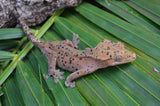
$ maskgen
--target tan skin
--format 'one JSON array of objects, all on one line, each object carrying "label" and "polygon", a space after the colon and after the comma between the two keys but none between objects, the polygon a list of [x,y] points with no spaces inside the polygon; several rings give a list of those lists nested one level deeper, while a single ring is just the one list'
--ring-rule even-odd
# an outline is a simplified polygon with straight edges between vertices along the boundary
[{"label": "tan skin", "polygon": [[47,76],[44,78],[48,78],[51,76],[55,77],[54,78],[54,82],[57,83],[57,78],[64,79],[61,75],[64,73],[56,69],[56,65],[65,70],[72,72],[67,78],[65,82],[65,86],[75,87],[75,83],[74,80],[82,76],[92,73],[98,69],[125,63],[131,62],[136,59],[136,54],[129,51],[125,49],[123,44],[119,42],[117,43],[112,42],[108,40],[104,40],[104,41],[99,43],[96,47],[92,48],[85,48],[87,49],[81,51],[74,48],[78,48],[77,44],[79,43],[78,36],[78,35],[73,34],[73,38],[72,41],[67,40],[61,41],[54,41],[50,42],[46,41],[41,41],[34,36],[30,31],[29,28],[21,18],[18,18],[19,22],[23,29],[29,40],[43,52],[48,60],[48,68],[49,72]]}]

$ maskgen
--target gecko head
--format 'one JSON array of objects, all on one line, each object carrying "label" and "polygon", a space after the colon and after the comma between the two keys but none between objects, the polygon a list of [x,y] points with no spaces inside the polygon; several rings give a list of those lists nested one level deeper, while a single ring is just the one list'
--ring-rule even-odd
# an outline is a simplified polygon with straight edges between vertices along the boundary
[{"label": "gecko head", "polygon": [[122,43],[120,48],[118,47],[119,48],[115,48],[117,47],[113,48],[113,50],[111,57],[105,62],[109,65],[107,66],[112,66],[126,63],[134,61],[136,58],[136,54],[125,49],[123,44]]},{"label": "gecko head", "polygon": [[[106,39],[105,40],[99,43],[95,48],[91,49],[86,49],[86,53],[88,53],[88,55],[93,54],[93,56],[91,56],[97,59],[102,61],[103,59],[103,63],[106,65],[104,66],[112,66],[126,63],[134,61],[136,58],[136,54],[127,50],[124,48],[124,44],[120,42],[116,43],[113,42]],[[92,49],[93,53],[91,51]]]}]

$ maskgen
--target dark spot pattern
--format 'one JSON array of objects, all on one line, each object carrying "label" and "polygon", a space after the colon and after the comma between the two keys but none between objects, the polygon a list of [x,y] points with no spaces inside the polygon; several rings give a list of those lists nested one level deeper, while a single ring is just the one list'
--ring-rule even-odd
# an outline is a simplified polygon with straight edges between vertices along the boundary
[{"label": "dark spot pattern", "polygon": [[73,63],[72,62],[72,60],[69,60],[69,64]]}]

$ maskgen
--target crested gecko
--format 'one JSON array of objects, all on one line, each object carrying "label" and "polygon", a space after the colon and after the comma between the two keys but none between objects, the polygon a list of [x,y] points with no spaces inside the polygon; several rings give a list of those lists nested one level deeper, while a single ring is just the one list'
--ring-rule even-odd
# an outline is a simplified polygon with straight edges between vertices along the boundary
[{"label": "crested gecko", "polygon": [[65,86],[75,87],[75,83],[74,80],[82,76],[92,73],[98,69],[107,67],[126,63],[134,61],[136,58],[136,54],[129,51],[125,49],[123,44],[121,42],[115,43],[106,39],[102,42],[99,43],[96,47],[92,48],[86,48],[85,50],[81,50],[81,51],[76,49],[79,42],[78,37],[78,35],[73,34],[73,38],[72,41],[67,40],[61,41],[41,41],[37,38],[30,32],[29,28],[22,18],[18,18],[19,22],[22,27],[23,30],[27,36],[29,40],[43,52],[46,57],[48,61],[48,67],[49,73],[44,77],[48,78],[53,75],[54,81],[56,84],[58,78],[63,79],[65,79],[62,77],[63,73],[64,72],[60,72],[57,68],[56,70],[56,65],[65,70],[72,72],[67,78],[65,82]]}]

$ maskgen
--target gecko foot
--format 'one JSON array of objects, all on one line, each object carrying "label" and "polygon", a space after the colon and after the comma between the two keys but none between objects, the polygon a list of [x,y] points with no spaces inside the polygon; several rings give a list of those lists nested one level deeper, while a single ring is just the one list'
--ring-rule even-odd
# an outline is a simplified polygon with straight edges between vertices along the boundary
[{"label": "gecko foot", "polygon": [[51,71],[48,73],[49,74],[44,77],[47,79],[51,76],[55,77],[54,78],[54,82],[57,83],[59,81],[57,79],[59,78],[63,80],[64,78],[65,77],[60,76],[64,74],[64,72],[60,72],[59,70],[54,70],[56,71]]},{"label": "gecko foot", "polygon": [[80,40],[78,40],[78,34],[73,33],[73,35],[72,42],[74,47],[77,48],[78,48],[78,42],[79,44]]},{"label": "gecko foot", "polygon": [[74,86],[75,88],[75,81],[73,82],[67,82],[67,79],[65,82],[65,86],[73,88]]}]

